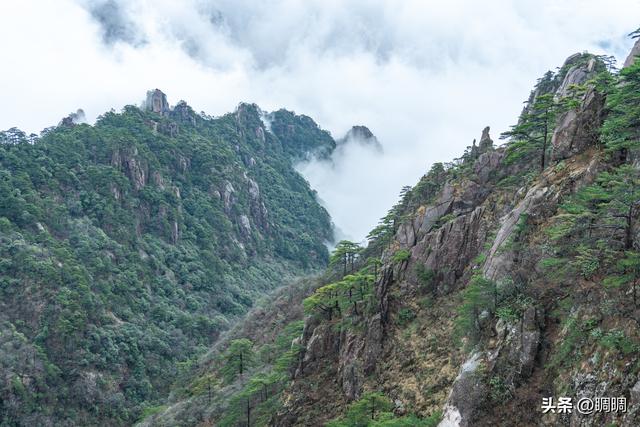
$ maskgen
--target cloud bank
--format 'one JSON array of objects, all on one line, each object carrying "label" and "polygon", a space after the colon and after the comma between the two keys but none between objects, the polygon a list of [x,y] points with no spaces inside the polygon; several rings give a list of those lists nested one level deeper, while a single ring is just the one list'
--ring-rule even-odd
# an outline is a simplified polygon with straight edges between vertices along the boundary
[{"label": "cloud bank", "polygon": [[351,145],[331,165],[315,162],[299,167],[324,200],[338,227],[353,239],[360,240],[394,202],[402,185],[414,184],[433,162],[456,158],[485,125],[491,125],[494,138],[514,122],[535,80],[547,70],[559,66],[568,55],[582,50],[612,54],[623,60],[631,44],[625,35],[639,26],[640,3],[632,0],[609,1],[583,0],[462,1],[376,0],[267,0],[263,1],[217,0],[150,1],[140,0],[61,0],[54,2],[15,0],[0,3],[0,35],[3,57],[0,79],[4,101],[0,109],[0,130],[16,126],[33,133],[54,124],[70,112],[82,107],[90,122],[107,110],[141,102],[147,89],[158,87],[167,93],[172,104],[183,98],[197,110],[216,115],[231,111],[240,101],[255,102],[264,110],[287,108],[310,116],[339,139],[353,125],[364,124],[371,129],[385,149],[382,156],[357,144]]}]

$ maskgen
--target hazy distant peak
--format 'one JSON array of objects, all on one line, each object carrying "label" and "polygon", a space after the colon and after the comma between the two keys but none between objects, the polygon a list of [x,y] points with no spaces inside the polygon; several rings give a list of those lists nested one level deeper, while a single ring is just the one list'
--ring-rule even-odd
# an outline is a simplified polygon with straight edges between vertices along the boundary
[{"label": "hazy distant peak", "polygon": [[377,151],[381,152],[383,151],[382,146],[374,134],[366,126],[360,125],[355,125],[347,132],[345,136],[337,141],[338,144],[345,144],[353,141],[373,148]]}]

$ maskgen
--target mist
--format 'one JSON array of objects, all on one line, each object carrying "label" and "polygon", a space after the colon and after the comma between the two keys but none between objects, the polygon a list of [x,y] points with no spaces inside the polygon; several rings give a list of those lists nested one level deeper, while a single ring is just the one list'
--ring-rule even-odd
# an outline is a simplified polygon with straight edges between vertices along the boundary
[{"label": "mist", "polygon": [[4,101],[0,107],[0,130],[16,126],[30,133],[58,123],[61,118],[82,107],[90,124],[105,111],[139,103],[148,89],[159,88],[168,94],[171,105],[184,98],[195,110],[217,116],[234,110],[239,102],[256,102],[265,112],[285,108],[310,116],[338,140],[354,125],[365,125],[375,134],[383,148],[382,153],[357,143],[345,145],[330,161],[315,161],[297,165],[327,207],[343,236],[359,242],[396,200],[400,187],[415,184],[433,162],[452,160],[489,124],[494,140],[514,122],[534,82],[547,70],[560,66],[569,54],[586,50],[598,54],[606,53],[624,59],[632,43],[625,35],[637,28],[640,2],[629,0],[610,1],[605,9],[597,0],[539,1],[404,1],[270,0],[259,2],[222,0],[148,1],[140,0],[62,0],[54,2],[23,0],[2,2],[0,6],[0,35],[4,60],[0,73]]}]

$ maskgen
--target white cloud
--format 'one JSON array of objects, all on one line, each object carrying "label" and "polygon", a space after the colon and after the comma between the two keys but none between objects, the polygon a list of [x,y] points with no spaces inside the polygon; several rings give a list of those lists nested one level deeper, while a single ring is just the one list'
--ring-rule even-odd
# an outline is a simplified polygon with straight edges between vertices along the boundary
[{"label": "white cloud", "polygon": [[[241,101],[257,102],[265,111],[284,107],[312,117],[339,138],[354,124],[368,125],[384,146],[384,157],[353,148],[331,168],[314,163],[301,168],[326,203],[337,224],[351,237],[360,240],[394,201],[401,186],[415,183],[434,161],[446,161],[459,155],[486,124],[492,127],[494,139],[513,123],[535,80],[548,69],[558,67],[569,54],[582,50],[613,54],[622,60],[631,44],[624,36],[638,26],[640,3],[632,0],[603,2],[595,0],[478,1],[316,0],[219,1],[71,0],[48,1],[19,0],[0,3],[0,36],[3,60],[0,75],[4,100],[0,109],[0,130],[16,126],[32,132],[57,123],[61,117],[82,107],[90,120],[109,109],[140,102],[148,88],[163,88],[172,103],[185,98],[195,109],[216,115],[232,110]],[[99,21],[113,24],[108,39]]]}]

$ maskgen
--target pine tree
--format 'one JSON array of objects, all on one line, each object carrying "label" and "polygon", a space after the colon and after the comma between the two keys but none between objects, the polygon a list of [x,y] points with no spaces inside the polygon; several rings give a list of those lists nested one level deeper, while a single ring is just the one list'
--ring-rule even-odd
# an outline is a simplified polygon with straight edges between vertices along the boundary
[{"label": "pine tree", "polygon": [[343,275],[347,275],[348,271],[353,272],[355,267],[355,263],[362,248],[356,243],[346,240],[340,241],[331,255],[329,263],[330,266],[341,266]]},{"label": "pine tree", "polygon": [[618,84],[613,86],[610,93],[607,97],[606,107],[609,113],[602,127],[601,134],[602,139],[608,152],[613,153],[618,153],[621,161],[626,162],[629,157],[629,151],[640,148],[640,61],[636,61],[634,64],[620,71]]},{"label": "pine tree", "polygon": [[243,338],[231,341],[224,355],[226,362],[221,370],[224,377],[227,382],[231,382],[239,376],[242,378],[248,368],[254,365],[255,359],[255,355],[253,349],[253,341]]},{"label": "pine tree", "polygon": [[500,138],[511,138],[507,151],[507,161],[512,162],[527,157],[533,153],[537,152],[539,156],[541,170],[545,169],[547,152],[555,125],[559,106],[555,100],[553,93],[546,93],[535,97],[532,104],[525,109],[518,124],[512,127],[511,130],[502,134]]}]

